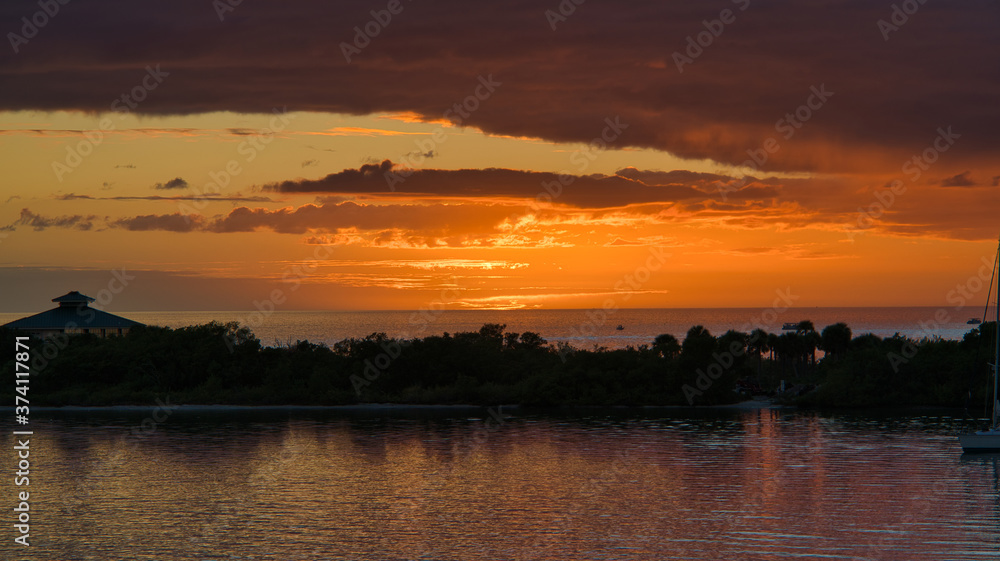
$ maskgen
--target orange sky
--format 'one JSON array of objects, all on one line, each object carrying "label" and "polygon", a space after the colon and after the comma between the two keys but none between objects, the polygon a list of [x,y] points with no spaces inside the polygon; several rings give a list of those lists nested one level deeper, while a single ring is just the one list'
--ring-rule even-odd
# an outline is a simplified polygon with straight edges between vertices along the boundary
[{"label": "orange sky", "polygon": [[[948,305],[997,249],[997,86],[999,9],[983,1],[948,7],[926,4],[886,39],[877,23],[891,8],[834,3],[822,9],[787,2],[766,6],[732,1],[735,20],[679,72],[676,57],[722,8],[681,3],[584,4],[554,30],[538,9],[465,7],[461,19],[444,2],[409,5],[347,62],[342,48],[371,17],[367,9],[302,1],[278,7],[241,5],[230,14],[170,5],[156,22],[127,9],[105,22],[99,6],[68,5],[31,39],[0,54],[0,147],[6,176],[0,187],[0,303],[5,311],[35,311],[69,289],[91,294],[128,282],[105,307],[113,310],[246,309],[271,299],[279,309],[556,308],[598,307],[610,300],[620,307],[768,306],[778,290],[793,290],[800,306]],[[13,29],[38,6],[16,1],[0,10],[2,29]]]}]

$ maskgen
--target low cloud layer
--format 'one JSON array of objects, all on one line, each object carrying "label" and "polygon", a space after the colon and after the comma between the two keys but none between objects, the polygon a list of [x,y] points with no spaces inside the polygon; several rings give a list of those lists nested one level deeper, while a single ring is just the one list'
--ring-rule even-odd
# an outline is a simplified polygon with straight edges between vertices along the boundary
[{"label": "low cloud layer", "polygon": [[509,198],[527,200],[529,205],[555,204],[586,208],[607,208],[648,203],[670,203],[683,200],[701,200],[707,198],[742,200],[768,198],[776,196],[776,189],[753,178],[734,178],[714,174],[685,171],[657,172],[626,168],[613,175],[575,175],[496,168],[447,170],[441,169],[405,169],[387,160],[377,164],[366,164],[357,169],[348,169],[314,180],[300,179],[265,185],[264,190],[288,194],[303,193],[342,195],[375,195],[392,198],[444,198],[481,199]]},{"label": "low cloud layer", "polygon": [[[565,175],[509,169],[403,170],[386,161],[337,172],[316,180],[294,180],[269,185],[264,188],[287,197],[306,194],[316,195],[314,203],[276,208],[237,206],[226,214],[210,216],[178,213],[176,205],[167,213],[107,218],[79,215],[42,216],[26,208],[9,228],[109,228],[136,231],[196,232],[217,234],[261,231],[307,236],[306,243],[408,247],[545,247],[597,242],[608,246],[660,245],[664,231],[636,233],[645,227],[702,226],[731,229],[770,229],[778,231],[805,229],[836,231],[852,239],[866,233],[973,240],[993,239],[994,189],[949,189],[950,208],[941,210],[939,183],[909,185],[893,194],[889,183],[847,177],[819,178],[734,177],[686,171],[649,171],[626,167],[612,175]],[[406,173],[405,180],[388,189],[384,174]],[[211,198],[239,202],[274,202],[268,198]],[[946,180],[956,185],[970,179],[967,172]],[[70,194],[59,197],[64,200],[92,198]],[[189,197],[164,197],[163,201],[185,200]],[[608,239],[588,237],[597,230]],[[122,200],[147,199],[125,196]]]},{"label": "low cloud layer", "polygon": [[19,219],[5,229],[13,229],[19,226],[26,226],[38,231],[54,228],[67,228],[81,230],[91,230],[99,219],[97,215],[79,215],[43,216],[35,213],[26,208],[21,210]]}]

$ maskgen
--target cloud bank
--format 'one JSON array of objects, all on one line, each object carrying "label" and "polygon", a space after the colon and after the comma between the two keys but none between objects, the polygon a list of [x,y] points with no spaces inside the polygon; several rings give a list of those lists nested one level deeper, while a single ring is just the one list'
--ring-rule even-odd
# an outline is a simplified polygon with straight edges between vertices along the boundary
[{"label": "cloud bank", "polygon": [[[599,135],[604,119],[617,117],[630,126],[615,145],[661,149],[683,157],[741,164],[772,140],[779,145],[759,167],[766,170],[858,171],[898,169],[899,162],[925,148],[937,128],[951,126],[962,135],[961,157],[976,160],[995,154],[1000,145],[1000,84],[994,70],[1000,66],[1000,7],[991,0],[924,3],[901,23],[889,3],[831,0],[823,3],[779,1],[585,3],[563,18],[546,17],[546,9],[559,11],[559,3],[520,2],[473,7],[457,0],[403,3],[403,10],[365,42],[355,29],[370,24],[376,4],[339,1],[244,2],[219,15],[211,2],[129,2],[99,0],[68,4],[28,41],[0,53],[0,109],[109,111],[116,100],[143,98],[128,105],[130,111],[154,114],[188,114],[221,111],[270,113],[273,108],[355,114],[411,112],[428,120],[442,120],[446,111],[472,96],[485,76],[501,85],[461,121],[489,133],[585,143]],[[34,0],[13,0],[0,5],[0,28],[21,34],[22,20],[40,9]],[[167,74],[151,91],[144,82],[150,67]],[[833,93],[824,103],[813,95],[819,87]],[[363,44],[358,53],[345,57],[345,46]]]}]

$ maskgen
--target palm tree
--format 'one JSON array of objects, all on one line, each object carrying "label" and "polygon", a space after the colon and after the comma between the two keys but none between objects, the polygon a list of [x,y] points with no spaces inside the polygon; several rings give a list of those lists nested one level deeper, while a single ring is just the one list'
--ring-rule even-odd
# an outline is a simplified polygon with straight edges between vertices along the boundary
[{"label": "palm tree", "polygon": [[680,354],[681,348],[680,342],[671,334],[661,334],[654,339],[653,346],[653,350],[660,356],[669,360],[676,358]]},{"label": "palm tree", "polygon": [[821,349],[828,355],[834,358],[840,357],[848,348],[851,342],[852,337],[852,333],[849,327],[844,322],[839,322],[825,327],[821,334]]},{"label": "palm tree", "polygon": [[717,345],[717,341],[705,327],[699,325],[691,327],[681,345],[680,361],[681,369],[686,372],[693,373],[698,368],[702,368],[711,362],[712,358],[712,354],[716,349]]},{"label": "palm tree", "polygon": [[761,373],[762,367],[762,355],[769,350],[768,340],[769,340],[768,334],[763,328],[757,328],[751,332],[748,341],[748,349],[750,353],[756,356],[758,364],[757,372],[758,376],[758,385],[760,382]]},{"label": "palm tree", "polygon": [[798,370],[796,367],[798,363],[804,363],[807,349],[805,337],[797,332],[788,332],[778,336],[779,354],[783,366],[786,359],[791,359],[794,374],[798,377]]},{"label": "palm tree", "polygon": [[802,320],[797,324],[795,333],[801,336],[802,352],[803,350],[802,359],[803,363],[808,355],[810,364],[814,368],[816,360],[816,350],[821,342],[821,337],[815,330],[814,324],[809,320]]},{"label": "palm tree", "polygon": [[737,355],[742,355],[746,352],[747,342],[749,336],[745,333],[734,330],[730,330],[719,337],[718,341],[720,350],[728,352]]},{"label": "palm tree", "polygon": [[780,343],[779,335],[773,333],[769,333],[767,337],[767,347],[770,352],[770,359],[772,363],[774,362],[776,353],[778,352],[778,347]]}]

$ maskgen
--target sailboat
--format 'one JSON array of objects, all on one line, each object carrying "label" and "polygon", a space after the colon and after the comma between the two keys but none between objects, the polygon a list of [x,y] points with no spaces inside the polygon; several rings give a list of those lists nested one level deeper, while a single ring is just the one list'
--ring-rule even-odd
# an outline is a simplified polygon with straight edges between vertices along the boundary
[{"label": "sailboat", "polygon": [[[959,435],[959,440],[964,453],[1000,452],[1000,427],[998,427],[998,414],[997,387],[1000,376],[1000,279],[998,279],[997,297],[995,306],[996,322],[994,326],[995,338],[995,353],[993,366],[993,393],[991,423],[988,430],[967,434]],[[997,263],[1000,259],[1000,247],[998,247],[998,254],[994,266],[994,275],[997,271]]]}]

